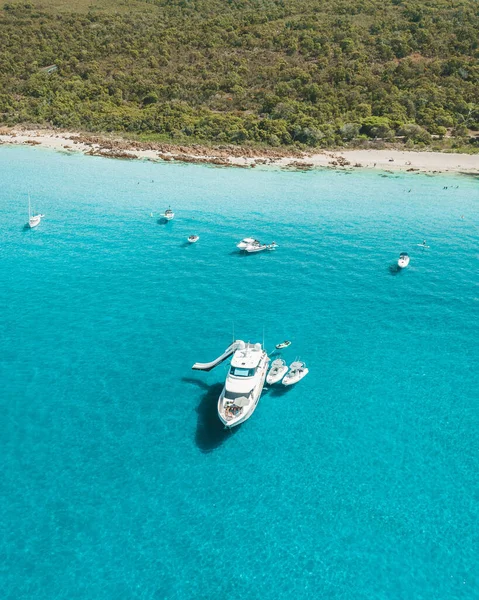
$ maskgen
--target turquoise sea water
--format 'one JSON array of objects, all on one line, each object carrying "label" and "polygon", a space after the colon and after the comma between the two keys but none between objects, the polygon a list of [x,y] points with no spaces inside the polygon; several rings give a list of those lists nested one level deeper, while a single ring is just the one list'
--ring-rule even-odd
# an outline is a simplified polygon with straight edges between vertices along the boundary
[{"label": "turquoise sea water", "polygon": [[[479,595],[479,454],[478,265],[479,185],[475,178],[324,171],[301,173],[118,161],[25,148],[0,148],[0,278],[1,488],[0,584],[2,599],[154,599],[183,600],[317,598],[353,600],[433,600],[476,599]],[[286,393],[278,387],[265,392],[252,419],[230,433],[220,428],[215,405],[227,371],[224,364],[210,373],[193,372],[190,365],[215,358],[231,341],[233,321],[237,339],[265,341],[268,349],[287,337],[294,342],[282,355],[289,362],[299,357],[307,362],[311,374]],[[280,245],[276,252],[243,256],[235,252],[235,243],[249,234]],[[28,190],[34,206],[47,216],[36,230],[25,231]],[[152,217],[172,204],[177,218],[165,226]],[[394,266],[400,251],[410,252],[410,268],[398,273]],[[197,245],[184,244],[191,233],[201,235]],[[424,238],[431,247],[427,252],[417,246]]]}]

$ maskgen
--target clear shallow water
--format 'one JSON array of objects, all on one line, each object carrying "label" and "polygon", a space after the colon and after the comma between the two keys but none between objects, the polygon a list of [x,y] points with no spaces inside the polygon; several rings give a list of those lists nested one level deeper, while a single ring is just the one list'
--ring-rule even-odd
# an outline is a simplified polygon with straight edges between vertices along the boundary
[{"label": "clear shallow water", "polygon": [[[476,599],[479,593],[478,316],[478,181],[471,178],[329,172],[293,173],[115,161],[23,148],[0,149],[0,199],[1,249],[0,271],[2,519],[0,584],[3,598],[276,599],[280,598],[397,599]],[[264,327],[267,348],[288,337],[294,344],[282,354],[289,361],[302,357],[311,369],[307,378],[285,394],[279,388],[266,391],[252,419],[231,433],[222,430],[216,416],[216,400],[224,380],[226,366],[206,374],[190,371],[195,360],[212,360],[231,341],[233,321],[237,338],[261,342]],[[280,244],[276,252],[245,257],[235,253],[235,243],[247,234]],[[47,216],[36,230],[23,232],[29,188],[34,203]],[[178,213],[174,221],[164,226],[149,217],[170,205]],[[411,254],[411,267],[398,274],[393,267],[401,250]],[[198,245],[184,243],[190,233],[201,235]],[[432,249],[423,251],[415,245],[425,238]]]}]

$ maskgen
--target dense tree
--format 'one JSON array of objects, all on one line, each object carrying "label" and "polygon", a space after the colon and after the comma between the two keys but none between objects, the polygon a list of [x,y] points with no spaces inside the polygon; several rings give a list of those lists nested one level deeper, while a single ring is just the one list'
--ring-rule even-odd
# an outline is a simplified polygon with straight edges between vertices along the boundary
[{"label": "dense tree", "polygon": [[[137,0],[95,7],[85,0],[75,2],[78,12],[72,12],[65,0],[55,0],[57,8],[43,8],[27,2],[5,4],[0,14],[0,121],[7,124],[26,122],[95,131],[106,131],[163,137],[178,140],[323,146],[352,143],[359,137],[390,139],[399,134],[413,144],[430,143],[431,135],[444,137],[449,130],[462,139],[479,126],[479,14],[474,0],[364,0],[354,3],[344,0]],[[53,63],[58,67],[54,73],[44,69]]]}]

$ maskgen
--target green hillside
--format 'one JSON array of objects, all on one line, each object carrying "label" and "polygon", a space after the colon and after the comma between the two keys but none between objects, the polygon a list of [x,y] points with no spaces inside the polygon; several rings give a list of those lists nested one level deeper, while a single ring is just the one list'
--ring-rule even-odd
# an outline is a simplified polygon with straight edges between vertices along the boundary
[{"label": "green hillside", "polygon": [[[391,139],[398,135],[407,146],[429,144],[432,137],[455,136],[452,145],[475,144],[470,132],[479,131],[479,12],[476,0],[175,0],[128,1],[46,0],[5,4],[0,12],[0,122],[9,125],[21,123],[44,124],[77,130],[116,132],[181,142],[261,143],[273,146],[297,144],[311,147],[361,143],[360,139]],[[42,68],[56,64],[57,70],[49,73]]]}]

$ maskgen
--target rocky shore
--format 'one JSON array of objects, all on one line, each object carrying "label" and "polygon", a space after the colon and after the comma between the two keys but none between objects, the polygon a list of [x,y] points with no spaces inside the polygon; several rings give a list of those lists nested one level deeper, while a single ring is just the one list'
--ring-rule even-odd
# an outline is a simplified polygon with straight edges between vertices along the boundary
[{"label": "rocky shore", "polygon": [[459,154],[442,152],[406,151],[395,149],[370,149],[305,152],[293,149],[257,148],[229,145],[210,146],[195,144],[188,146],[163,143],[131,141],[111,136],[52,130],[16,128],[0,128],[0,144],[9,144],[39,146],[65,152],[81,152],[89,155],[120,159],[139,159],[157,161],[177,161],[191,163],[252,168],[259,166],[271,166],[289,169],[306,170],[317,168],[329,168],[345,170],[351,170],[359,168],[376,169],[387,171],[399,171],[430,173],[464,173],[470,175],[479,175],[479,155]]}]

